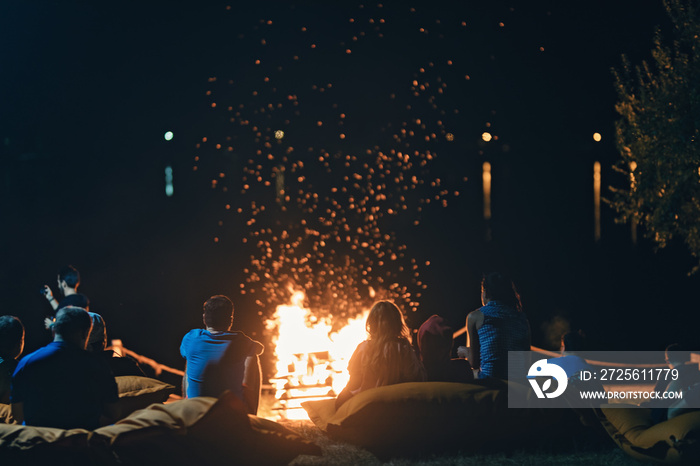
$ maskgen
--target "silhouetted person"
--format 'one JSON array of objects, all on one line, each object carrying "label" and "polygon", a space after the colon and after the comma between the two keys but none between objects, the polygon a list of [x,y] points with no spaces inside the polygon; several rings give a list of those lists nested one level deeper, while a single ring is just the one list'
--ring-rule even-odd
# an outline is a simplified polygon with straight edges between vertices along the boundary
[{"label": "silhouetted person", "polygon": [[473,373],[468,361],[464,359],[451,359],[451,355],[453,343],[453,330],[442,317],[433,314],[420,327],[417,334],[421,360],[426,371],[427,381],[439,381],[465,383],[474,380]]},{"label": "silhouetted person", "polygon": [[700,371],[697,363],[690,363],[690,351],[684,350],[680,344],[675,343],[668,346],[665,351],[665,360],[670,369],[678,371],[676,380],[661,378],[657,383],[654,390],[661,393],[666,392],[683,392],[683,399],[670,399],[655,400],[652,404],[652,420],[657,423],[687,412],[697,411],[696,407],[700,405]]},{"label": "silhouetted person", "polygon": [[24,348],[25,329],[22,323],[17,317],[7,315],[0,317],[0,403],[6,404],[10,404],[10,391],[12,375],[17,365],[17,360]]},{"label": "silhouetted person", "polygon": [[68,429],[77,428],[94,429],[99,427],[102,414],[111,419],[116,418],[117,385],[107,363],[102,356],[85,350],[93,321],[85,309],[69,306],[58,310],[52,329],[54,337],[53,342],[21,359],[13,376],[11,394],[12,412],[15,419],[28,425]]},{"label": "silhouetted person", "polygon": [[591,366],[582,358],[575,353],[584,350],[584,340],[583,335],[579,332],[568,332],[562,335],[560,349],[561,357],[549,359],[549,362],[557,364],[564,369],[569,378],[579,376],[582,370],[592,370]]},{"label": "silhouetted person", "polygon": [[[462,346],[458,352],[461,358],[466,355],[473,368],[479,370],[478,378],[489,378],[508,379],[508,351],[529,351],[531,342],[529,321],[522,310],[520,298],[514,285],[510,279],[497,272],[484,275],[481,284],[481,295],[483,306],[467,315],[468,351]],[[525,360],[519,362],[524,366],[521,370],[525,371]]]},{"label": "silhouetted person", "polygon": [[241,331],[231,331],[234,315],[233,303],[226,296],[218,295],[208,299],[203,305],[203,321],[206,329],[193,329],[184,336],[180,349],[181,354],[186,360],[185,376],[183,378],[183,396],[190,398],[200,396],[218,397],[224,390],[230,390],[247,404],[249,413],[256,414],[259,402],[261,383],[261,370],[258,356],[263,353],[264,345],[251,339]]},{"label": "silhouetted person", "polygon": [[48,285],[44,285],[44,295],[49,302],[54,312],[51,313],[51,318],[45,319],[46,329],[50,328],[56,312],[64,307],[71,306],[82,308],[88,311],[93,323],[92,331],[87,348],[90,351],[101,351],[105,349],[107,345],[106,325],[101,315],[90,311],[89,306],[89,299],[84,294],[78,293],[77,289],[80,284],[80,275],[78,270],[72,266],[68,265],[60,270],[57,277],[57,286],[63,297],[60,302],[55,298],[51,289]]},{"label": "silhouetted person", "polygon": [[346,386],[336,400],[336,409],[357,393],[372,388],[406,382],[425,381],[425,371],[411,344],[409,331],[405,324],[401,311],[392,301],[378,301],[371,309],[366,322],[366,328],[369,338],[358,345],[349,362],[348,367],[350,378]]}]

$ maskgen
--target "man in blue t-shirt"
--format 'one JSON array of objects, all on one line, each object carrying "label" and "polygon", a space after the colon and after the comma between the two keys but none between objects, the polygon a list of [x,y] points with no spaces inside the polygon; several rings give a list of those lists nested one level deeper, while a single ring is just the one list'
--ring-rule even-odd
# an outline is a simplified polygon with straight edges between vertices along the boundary
[{"label": "man in blue t-shirt", "polygon": [[186,360],[185,376],[183,378],[183,397],[208,396],[218,397],[223,391],[230,390],[248,405],[248,411],[252,414],[256,414],[260,396],[261,374],[260,365],[258,356],[263,352],[264,348],[262,344],[251,339],[241,331],[231,331],[234,313],[233,304],[227,296],[217,295],[207,300],[204,304],[203,318],[205,329],[193,329],[183,337],[180,350],[181,354]]},{"label": "man in blue t-shirt", "polygon": [[86,345],[93,322],[87,311],[81,308],[69,306],[59,310],[52,328],[54,335],[53,342],[23,358],[17,366],[12,379],[11,398],[13,418],[28,425],[68,429],[77,428],[94,429],[100,426],[100,419],[103,414],[109,419],[116,417],[117,385],[106,360],[97,354],[86,351]]}]

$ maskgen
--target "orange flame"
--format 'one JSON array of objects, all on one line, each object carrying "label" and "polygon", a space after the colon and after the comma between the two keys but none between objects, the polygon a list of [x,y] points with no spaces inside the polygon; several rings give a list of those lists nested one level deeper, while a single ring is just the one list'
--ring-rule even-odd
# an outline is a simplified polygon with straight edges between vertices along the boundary
[{"label": "orange flame", "polygon": [[309,419],[301,406],[302,401],[335,397],[345,386],[349,378],[347,367],[349,360],[358,344],[366,339],[365,322],[369,310],[353,319],[348,320],[347,325],[337,331],[332,331],[332,316],[319,318],[303,307],[305,296],[304,291],[294,291],[290,304],[278,306],[272,319],[266,320],[266,328],[273,333],[272,341],[277,359],[275,376],[271,380],[276,390],[275,397],[280,400],[286,419]]}]

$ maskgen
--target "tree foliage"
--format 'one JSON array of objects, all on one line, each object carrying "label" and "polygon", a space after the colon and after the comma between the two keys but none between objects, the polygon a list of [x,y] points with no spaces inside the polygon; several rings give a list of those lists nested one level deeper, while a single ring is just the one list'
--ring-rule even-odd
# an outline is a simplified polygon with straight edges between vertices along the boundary
[{"label": "tree foliage", "polygon": [[658,27],[655,35],[651,59],[633,67],[624,55],[621,69],[613,70],[618,94],[617,111],[621,116],[616,125],[616,139],[621,158],[614,167],[626,176],[630,183],[623,189],[611,188],[613,194],[610,203],[617,213],[619,222],[637,222],[645,227],[645,235],[654,240],[661,249],[673,238],[684,241],[693,256],[700,259],[700,112],[700,9],[697,0],[665,0],[664,5],[672,23],[674,40],[667,46]]}]

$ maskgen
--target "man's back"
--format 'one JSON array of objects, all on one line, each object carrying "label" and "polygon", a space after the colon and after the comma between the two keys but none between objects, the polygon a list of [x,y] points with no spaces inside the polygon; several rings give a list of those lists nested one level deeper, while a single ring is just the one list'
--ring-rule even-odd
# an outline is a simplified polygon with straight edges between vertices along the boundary
[{"label": "man's back", "polygon": [[181,346],[181,354],[187,361],[187,371],[185,376],[187,380],[187,397],[206,396],[218,396],[225,390],[230,390],[243,399],[243,381],[246,358],[259,355],[263,350],[262,344],[251,339],[242,332],[232,331],[212,332],[202,329],[193,329],[184,336]]},{"label": "man's back", "polygon": [[22,403],[25,423],[31,425],[62,428],[66,429],[75,428],[93,429],[99,426],[99,420],[105,405],[118,400],[118,388],[106,362],[97,355],[62,342],[55,341],[20,360],[13,376],[12,385],[12,403]]}]

